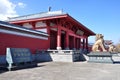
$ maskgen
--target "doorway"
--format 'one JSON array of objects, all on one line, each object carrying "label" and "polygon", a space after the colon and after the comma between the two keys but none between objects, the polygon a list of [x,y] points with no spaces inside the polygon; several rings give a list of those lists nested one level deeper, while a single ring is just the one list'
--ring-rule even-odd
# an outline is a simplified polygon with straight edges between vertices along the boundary
[{"label": "doorway", "polygon": [[65,33],[62,33],[61,36],[61,48],[64,49],[65,49]]},{"label": "doorway", "polygon": [[52,30],[50,32],[50,49],[56,49],[57,43],[57,32]]}]

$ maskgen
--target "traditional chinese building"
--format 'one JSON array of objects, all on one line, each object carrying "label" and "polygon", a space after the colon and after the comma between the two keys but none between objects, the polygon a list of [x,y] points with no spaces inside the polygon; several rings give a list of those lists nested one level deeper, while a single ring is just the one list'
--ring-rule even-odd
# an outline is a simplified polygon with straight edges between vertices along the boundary
[{"label": "traditional chinese building", "polygon": [[[77,50],[81,49],[84,50],[89,50],[88,47],[88,37],[94,35],[95,35],[95,33],[76,20],[68,14],[64,13],[61,11],[50,11],[46,12],[42,12],[42,13],[28,15],[11,18],[9,18],[8,22],[6,22],[0,21],[0,61],[4,62],[6,61],[5,59],[6,49],[7,47],[16,48],[29,48],[34,55],[36,52],[36,50],[74,50],[72,49]],[[72,57],[71,58],[69,61],[73,62],[76,59],[75,54],[74,59],[73,61],[72,59]],[[77,57],[79,58],[79,54]],[[63,59],[67,59],[67,57],[66,58]],[[65,60],[67,61],[69,60]],[[72,56],[72,53],[71,55]],[[46,56],[45,57],[46,59]]]},{"label": "traditional chinese building", "polygon": [[[47,42],[48,43],[41,42],[43,43],[39,43],[42,45],[46,45],[46,49],[80,49],[80,48],[84,49],[88,49],[88,37],[96,34],[82,24],[76,20],[68,14],[64,13],[61,11],[49,11],[47,12],[46,12],[35,14],[28,15],[16,17],[14,18],[10,18],[9,21],[11,23],[17,25],[23,26],[30,29],[38,31],[46,32],[49,36]],[[36,42],[34,43],[30,43],[33,44],[37,44]]]}]

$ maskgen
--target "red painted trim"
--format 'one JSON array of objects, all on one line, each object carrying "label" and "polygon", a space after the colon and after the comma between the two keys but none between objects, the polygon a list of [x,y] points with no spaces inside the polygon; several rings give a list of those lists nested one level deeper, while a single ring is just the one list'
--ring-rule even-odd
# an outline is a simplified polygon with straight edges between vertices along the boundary
[{"label": "red painted trim", "polygon": [[78,38],[83,38],[83,39],[87,37],[85,36],[79,36],[75,34],[71,33],[69,33],[69,35],[74,36]]},{"label": "red painted trim", "polygon": [[57,26],[50,26],[50,28],[57,28]]},{"label": "red painted trim", "polygon": [[36,28],[35,26],[35,29],[43,29],[48,27],[38,27]]},{"label": "red painted trim", "polygon": [[49,20],[59,18],[63,18],[67,17],[67,14],[63,14],[65,15],[53,16],[40,18],[31,19],[23,20],[11,21],[9,22],[15,24],[17,23],[21,23],[32,22],[36,21],[34,22],[44,20]]},{"label": "red painted trim", "polygon": [[74,32],[73,31],[66,28],[65,27],[61,27],[61,30],[68,31],[68,33],[73,33],[74,35]]}]

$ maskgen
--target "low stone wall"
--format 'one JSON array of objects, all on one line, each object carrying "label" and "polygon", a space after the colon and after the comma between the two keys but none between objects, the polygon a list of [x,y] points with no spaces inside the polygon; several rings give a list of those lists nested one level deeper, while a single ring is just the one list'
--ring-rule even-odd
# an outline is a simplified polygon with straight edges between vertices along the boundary
[{"label": "low stone wall", "polygon": [[[6,64],[7,63],[6,60],[6,55],[0,55],[0,64]],[[32,60],[35,60],[35,56],[37,55],[33,54],[32,55]]]},{"label": "low stone wall", "polygon": [[112,58],[115,63],[120,63],[120,53],[116,53],[118,54],[114,54],[113,53]]},{"label": "low stone wall", "polygon": [[43,52],[38,52],[36,55],[36,59],[35,57],[36,61],[48,61],[61,62],[70,62],[79,61],[80,59],[80,53],[78,49],[78,51],[76,50],[77,51],[71,50],[50,50]]},{"label": "low stone wall", "polygon": [[45,62],[52,61],[52,59],[50,55],[51,54],[45,53],[39,53],[35,54],[35,61],[40,62]]},{"label": "low stone wall", "polygon": [[0,64],[6,64],[6,56],[4,55],[0,55]]},{"label": "low stone wall", "polygon": [[101,63],[114,63],[113,59],[112,58],[113,55],[109,52],[90,52],[92,53],[88,54],[89,58],[88,62],[92,62]]},{"label": "low stone wall", "polygon": [[[84,61],[85,59],[82,52],[79,50],[50,50],[44,51],[46,50],[39,50],[41,51],[37,51],[36,54],[32,54],[32,59],[33,61],[42,62],[54,61],[57,62],[71,62],[80,61]],[[6,55],[0,55],[0,64],[6,64]]]}]

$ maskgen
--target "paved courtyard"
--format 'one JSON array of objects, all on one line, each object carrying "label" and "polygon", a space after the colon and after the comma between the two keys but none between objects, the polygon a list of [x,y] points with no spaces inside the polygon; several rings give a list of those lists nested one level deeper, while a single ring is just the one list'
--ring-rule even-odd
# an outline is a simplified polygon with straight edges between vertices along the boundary
[{"label": "paved courtyard", "polygon": [[0,80],[120,80],[120,64],[103,64],[95,63],[79,62],[70,63],[56,62],[43,62],[45,63],[40,63],[39,62],[38,67],[26,69],[23,69],[11,71],[3,71],[5,72],[0,71]]}]

